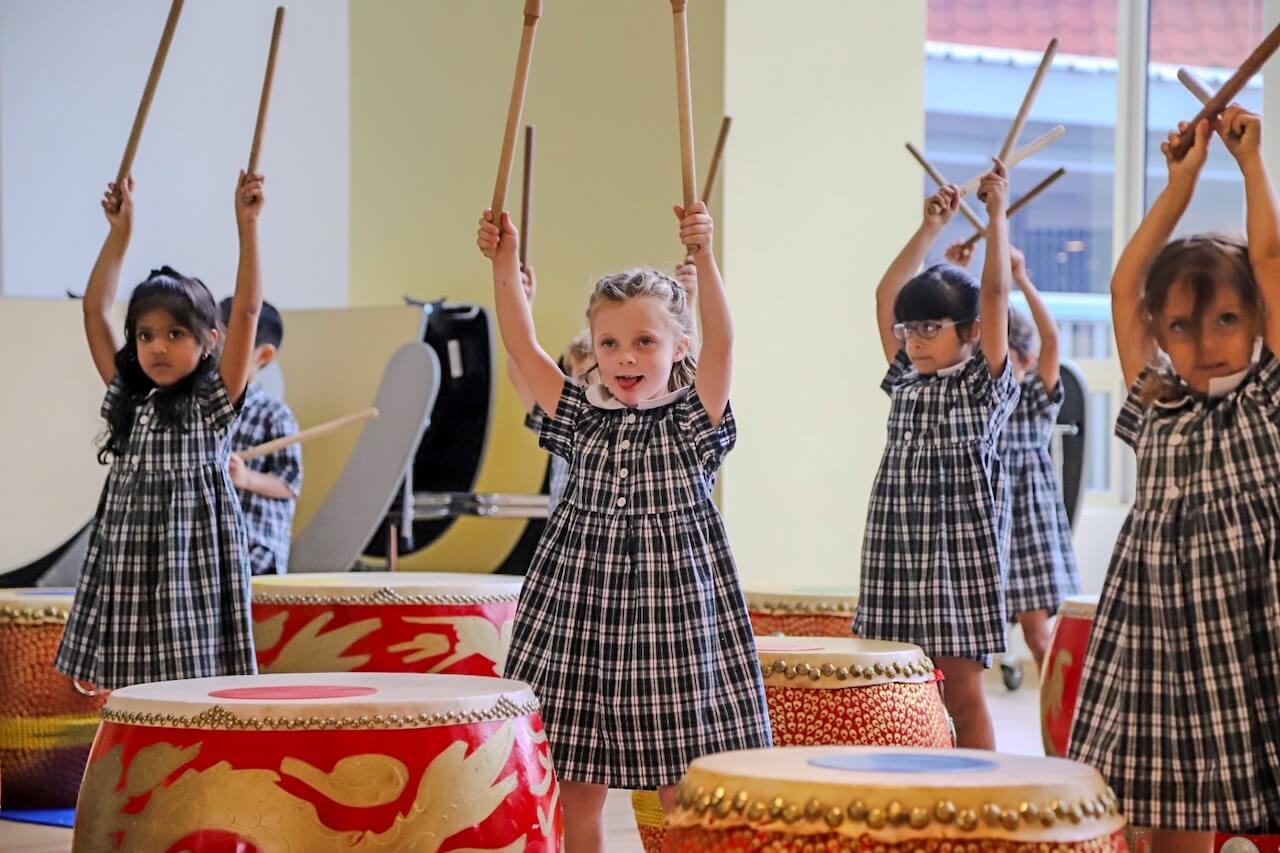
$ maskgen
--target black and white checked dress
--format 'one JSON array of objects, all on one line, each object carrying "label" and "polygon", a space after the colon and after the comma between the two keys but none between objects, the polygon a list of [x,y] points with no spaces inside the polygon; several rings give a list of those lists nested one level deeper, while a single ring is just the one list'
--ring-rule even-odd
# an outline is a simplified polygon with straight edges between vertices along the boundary
[{"label": "black and white checked dress", "polygon": [[1116,435],[1136,450],[1138,470],[1136,499],[1116,544],[1092,627],[1069,756],[1098,768],[1118,793],[1124,814],[1133,825],[1188,830],[1280,833],[1280,361],[1264,349],[1260,361],[1236,390],[1216,400],[1184,392],[1171,402],[1142,403],[1141,390],[1155,373],[1148,367],[1130,393],[1117,420]]},{"label": "black and white checked dress", "polygon": [[[270,454],[247,461],[245,465],[252,470],[278,477],[290,488],[294,496],[289,498],[270,497],[245,490],[238,491],[246,526],[250,570],[255,575],[284,574],[287,570],[295,508],[302,484],[302,445],[295,444]],[[243,451],[263,443],[298,433],[299,427],[289,407],[283,402],[268,396],[256,382],[247,387],[239,418],[233,428],[231,446],[233,451]]]},{"label": "black and white checked dress", "polygon": [[930,657],[952,656],[976,660],[990,666],[992,655],[1006,650],[1004,585],[1007,568],[1010,525],[1009,506],[997,446],[999,435],[1017,403],[1019,389],[1008,360],[1000,377],[993,379],[982,351],[963,364],[938,374],[922,375],[912,366],[904,351],[898,353],[880,386],[891,396],[887,442],[871,495],[863,541],[861,587],[853,629],[860,637],[918,644]]},{"label": "black and white checked dress", "polygon": [[565,780],[628,788],[652,788],[677,782],[692,760],[708,753],[769,746],[771,739],[755,644],[723,522],[711,498],[711,478],[735,442],[736,428],[730,410],[714,428],[695,390],[682,390],[646,408],[607,408],[575,383],[566,381],[556,415],[543,420],[540,445],[570,462],[568,487],[548,522],[522,589],[505,676],[530,683],[539,698],[558,775]]},{"label": "black and white checked dress", "polygon": [[[148,682],[256,672],[251,633],[249,575],[243,518],[227,471],[230,433],[238,413],[217,373],[194,387],[185,404],[185,429],[157,426],[152,397],[138,401],[126,453],[112,462],[95,517],[83,571],[54,666],[64,674],[108,690]],[[126,392],[118,375],[109,387],[102,409],[104,417]]]},{"label": "black and white checked dress", "polygon": [[1003,431],[999,451],[1009,489],[1012,512],[1012,528],[1006,600],[1010,620],[1017,614],[1044,609],[1052,615],[1066,596],[1079,594],[1080,580],[1058,475],[1048,449],[1065,393],[1060,380],[1052,393],[1048,392],[1039,373],[1031,370],[1021,383],[1019,402]]},{"label": "black and white checked dress", "polygon": [[[567,460],[555,454],[551,454],[549,465],[548,480],[549,510],[553,510],[560,501],[568,484],[569,464]],[[536,433],[540,433],[545,415],[542,409],[535,404],[534,409],[525,419],[525,427]]]}]

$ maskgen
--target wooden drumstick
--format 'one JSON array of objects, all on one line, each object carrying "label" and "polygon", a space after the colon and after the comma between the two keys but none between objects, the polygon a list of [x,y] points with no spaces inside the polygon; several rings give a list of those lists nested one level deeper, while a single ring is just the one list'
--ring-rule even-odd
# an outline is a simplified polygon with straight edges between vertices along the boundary
[{"label": "wooden drumstick", "polygon": [[1175,160],[1183,157],[1194,144],[1195,129],[1201,120],[1206,119],[1213,120],[1225,109],[1280,46],[1280,26],[1278,24],[1254,50],[1245,61],[1227,81],[1209,99],[1181,133],[1170,152]]},{"label": "wooden drumstick", "polygon": [[997,157],[1004,163],[1014,150],[1044,78],[1051,65],[1059,46],[1057,37],[1051,39],[1046,48],[1018,111]]},{"label": "wooden drumstick", "polygon": [[[1047,132],[1011,154],[1009,160],[1004,163],[1006,169],[1010,169],[1044,149],[1065,134],[1065,129],[1062,125],[1058,125]],[[986,172],[974,177],[959,187],[959,192],[961,197],[969,194],[978,189]],[[930,205],[930,214],[935,215],[941,212],[941,208],[935,203]]]},{"label": "wooden drumstick", "polygon": [[285,12],[285,8],[281,6],[276,8],[268,59],[261,94],[255,129],[246,174],[251,175],[256,173],[275,70],[277,55]]},{"label": "wooden drumstick", "polygon": [[[937,186],[942,187],[948,183],[945,178],[935,166],[929,161],[924,156],[911,142],[907,142],[906,147],[908,151],[917,161]],[[985,233],[985,226],[974,210],[962,198],[959,203],[959,210],[979,232]]]},{"label": "wooden drumstick", "polygon": [[[1060,167],[1028,191],[1007,209],[1006,216],[1011,217],[1024,207],[1037,196],[1059,179],[1066,173],[1066,169]],[[969,249],[985,236],[981,230],[972,235],[960,245],[965,249]]]},{"label": "wooden drumstick", "polygon": [[524,7],[524,21],[500,157],[498,171],[491,203],[494,223],[500,225],[511,170],[513,165],[517,131],[521,123],[536,28],[542,13],[542,0],[526,0]]},{"label": "wooden drumstick", "polygon": [[1207,104],[1213,96],[1213,91],[1199,78],[1187,68],[1180,68],[1177,75],[1178,80],[1203,104]]},{"label": "wooden drumstick", "polygon": [[715,148],[713,152],[701,197],[705,201],[709,200],[717,179],[721,160],[732,122],[731,117],[727,115],[723,117]]},{"label": "wooden drumstick", "polygon": [[296,444],[306,442],[324,436],[348,426],[377,418],[379,413],[376,408],[370,408],[310,428],[288,436],[284,436],[255,446],[239,453],[241,459],[247,461],[268,455]]},{"label": "wooden drumstick", "polygon": [[[687,213],[697,201],[696,174],[694,151],[691,82],[689,62],[687,20],[686,9],[688,0],[671,0],[674,28],[680,139],[683,206]],[[695,244],[686,244],[687,253],[693,254],[699,247]]]},{"label": "wooden drumstick", "polygon": [[522,197],[519,252],[519,262],[522,270],[526,268],[529,254],[532,190],[534,159],[535,125],[526,125],[525,130]]},{"label": "wooden drumstick", "polygon": [[[168,17],[148,77],[116,178],[116,187],[120,187],[130,175],[142,132],[174,34],[185,0],[172,0]],[[117,204],[119,197],[119,188],[116,192]]]}]

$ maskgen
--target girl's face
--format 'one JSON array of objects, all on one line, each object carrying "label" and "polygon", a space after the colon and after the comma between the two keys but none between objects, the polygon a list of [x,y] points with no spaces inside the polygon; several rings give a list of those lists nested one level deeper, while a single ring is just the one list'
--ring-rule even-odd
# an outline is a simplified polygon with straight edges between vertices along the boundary
[{"label": "girl's face", "polygon": [[1036,367],[1038,353],[1022,353],[1009,349],[1009,356],[1012,366],[1015,378],[1019,383],[1023,381],[1027,375]]},{"label": "girl's face", "polygon": [[591,316],[591,329],[595,354],[598,360],[601,380],[615,397],[625,405],[631,406],[667,393],[672,365],[683,359],[688,352],[689,339],[677,333],[665,306],[657,297],[634,297],[623,302],[600,302]]},{"label": "girl's face", "polygon": [[[135,340],[139,363],[144,373],[159,387],[169,387],[181,381],[195,371],[208,349],[205,343],[189,328],[179,324],[169,312],[162,309],[152,309],[140,315],[135,326]],[[214,345],[218,333],[214,329],[210,346]]]},{"label": "girl's face", "polygon": [[907,354],[913,365],[919,373],[928,375],[963,362],[972,356],[980,331],[980,321],[975,321],[962,331],[961,327],[956,325],[940,325],[951,321],[937,320],[906,324],[906,339],[904,343]]},{"label": "girl's face", "polygon": [[1246,369],[1251,364],[1255,339],[1258,333],[1258,320],[1252,308],[1244,303],[1231,285],[1217,287],[1202,316],[1197,320],[1194,288],[1179,280],[1171,287],[1159,317],[1155,319],[1155,336],[1162,349],[1167,353],[1175,371],[1195,392],[1208,393],[1210,379],[1231,375]]}]

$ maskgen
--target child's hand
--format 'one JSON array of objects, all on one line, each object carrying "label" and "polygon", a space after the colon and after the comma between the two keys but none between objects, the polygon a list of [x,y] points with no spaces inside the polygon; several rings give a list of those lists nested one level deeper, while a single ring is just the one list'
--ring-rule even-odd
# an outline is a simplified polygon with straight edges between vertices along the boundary
[{"label": "child's hand", "polygon": [[1011,264],[1011,270],[1016,281],[1022,276],[1026,275],[1025,257],[1024,253],[1016,247],[1011,244],[1009,246],[1009,253]]},{"label": "child's hand", "polygon": [[134,180],[130,175],[118,189],[116,182],[109,182],[101,203],[111,229],[129,232],[132,226],[133,206],[132,192],[134,187]]},{"label": "child's hand", "polygon": [[692,258],[710,256],[712,251],[712,242],[714,226],[713,221],[708,212],[705,203],[699,201],[694,204],[687,214],[682,205],[674,205],[673,210],[680,223],[679,238],[684,246],[697,246],[691,253]]},{"label": "child's hand", "polygon": [[1259,156],[1261,140],[1261,117],[1244,109],[1237,104],[1232,104],[1221,114],[1216,123],[1216,130],[1229,151],[1239,164]]},{"label": "child's hand", "polygon": [[486,209],[482,215],[477,232],[477,245],[483,255],[496,262],[501,259],[507,259],[515,255],[518,249],[519,237],[508,213],[504,210],[501,215],[501,232],[494,220],[492,210]]},{"label": "child's hand", "polygon": [[684,262],[677,265],[675,269],[675,276],[685,293],[687,303],[692,304],[696,301],[698,286],[698,280],[696,267],[693,263],[691,258],[686,258]]},{"label": "child's hand", "polygon": [[[960,196],[958,187],[952,184],[946,184],[926,199],[924,211],[924,224],[940,230],[948,224],[959,208]],[[930,212],[935,208],[939,210],[937,214]]]},{"label": "child's hand", "polygon": [[1007,211],[1008,185],[1006,166],[997,158],[993,158],[993,168],[982,177],[977,194],[979,199],[985,203],[989,215]]},{"label": "child's hand", "polygon": [[231,481],[236,488],[242,490],[246,490],[251,471],[238,453],[230,453],[229,472]]},{"label": "child's hand", "polygon": [[1170,184],[1194,185],[1208,155],[1210,125],[1208,119],[1203,119],[1196,126],[1194,136],[1194,144],[1181,159],[1173,159],[1172,148],[1180,134],[1188,126],[1186,122],[1180,122],[1177,130],[1169,133],[1167,141],[1161,144],[1161,150],[1166,159]]},{"label": "child's hand", "polygon": [[525,265],[521,270],[521,281],[527,301],[531,306],[535,298],[537,285],[536,280],[536,273],[534,269],[531,265]]},{"label": "child's hand", "polygon": [[257,173],[250,175],[241,170],[237,183],[235,199],[235,210],[237,224],[242,227],[255,225],[257,221],[265,200],[263,186],[265,179],[263,175]]},{"label": "child's hand", "polygon": [[972,259],[975,248],[974,244],[966,244],[962,242],[957,242],[950,245],[946,250],[944,254],[945,260],[957,266],[966,267]]}]

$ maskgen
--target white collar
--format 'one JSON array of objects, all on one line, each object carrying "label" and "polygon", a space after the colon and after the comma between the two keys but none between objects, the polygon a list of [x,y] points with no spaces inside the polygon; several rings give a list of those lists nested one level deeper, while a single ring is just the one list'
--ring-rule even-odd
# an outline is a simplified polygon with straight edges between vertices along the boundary
[{"label": "white collar", "polygon": [[1250,363],[1243,369],[1231,375],[1211,378],[1208,384],[1207,396],[1211,398],[1218,398],[1226,396],[1238,388],[1261,358],[1262,344],[1262,339],[1260,338],[1255,341]]},{"label": "white collar", "polygon": [[657,398],[641,401],[633,407],[628,407],[610,393],[604,384],[596,383],[587,387],[585,395],[589,403],[596,408],[607,410],[617,410],[632,408],[642,411],[662,407],[681,399],[689,392],[690,386],[684,386]]},{"label": "white collar", "polygon": [[935,371],[935,375],[942,377],[948,377],[962,373],[975,356],[970,357],[956,364]]}]

